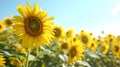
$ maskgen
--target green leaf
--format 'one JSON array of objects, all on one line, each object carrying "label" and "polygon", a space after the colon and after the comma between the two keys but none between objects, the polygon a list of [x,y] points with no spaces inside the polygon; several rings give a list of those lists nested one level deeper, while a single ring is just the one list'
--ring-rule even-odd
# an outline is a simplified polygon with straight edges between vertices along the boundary
[{"label": "green leaf", "polygon": [[28,58],[29,61],[33,61],[35,58],[35,56],[30,54]]},{"label": "green leaf", "polygon": [[65,61],[65,57],[64,59],[63,55],[59,54],[61,55],[58,55],[61,60],[64,61]]},{"label": "green leaf", "polygon": [[5,55],[10,56],[12,56],[12,54],[10,54],[10,53],[6,51],[2,51]]},{"label": "green leaf", "polygon": [[22,56],[26,56],[26,54],[24,53],[19,53],[21,52],[17,53],[17,55]]},{"label": "green leaf", "polygon": [[78,60],[75,62],[77,66],[78,66],[82,65],[87,67],[91,67],[87,62]]},{"label": "green leaf", "polygon": [[4,45],[5,47],[6,43],[7,42],[0,41],[0,45]]},{"label": "green leaf", "polygon": [[90,57],[99,59],[100,57],[91,51],[86,51],[86,52]]}]

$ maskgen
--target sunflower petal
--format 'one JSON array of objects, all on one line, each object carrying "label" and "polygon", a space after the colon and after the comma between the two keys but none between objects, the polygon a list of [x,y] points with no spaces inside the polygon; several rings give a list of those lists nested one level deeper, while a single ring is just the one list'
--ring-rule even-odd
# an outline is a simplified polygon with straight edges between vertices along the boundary
[{"label": "sunflower petal", "polygon": [[38,12],[38,3],[36,3],[35,5],[34,3],[33,15],[36,15]]},{"label": "sunflower petal", "polygon": [[16,7],[18,8],[17,9],[21,15],[25,18],[27,17],[27,11],[25,7],[20,5]]},{"label": "sunflower petal", "polygon": [[32,8],[29,2],[27,0],[26,4],[27,2],[27,9],[29,13],[30,15],[32,11]]}]

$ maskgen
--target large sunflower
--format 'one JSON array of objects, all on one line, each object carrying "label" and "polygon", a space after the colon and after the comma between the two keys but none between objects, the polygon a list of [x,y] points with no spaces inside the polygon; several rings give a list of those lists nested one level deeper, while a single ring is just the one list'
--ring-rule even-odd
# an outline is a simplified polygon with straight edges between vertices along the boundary
[{"label": "large sunflower", "polygon": [[36,47],[36,48],[40,46],[42,44],[49,44],[52,37],[54,37],[53,34],[54,36],[53,27],[52,29],[52,24],[53,24],[51,20],[55,19],[53,17],[47,18],[46,19],[47,15],[47,12],[43,11],[42,10],[38,8],[38,3],[35,4],[33,9],[28,1],[27,3],[27,7],[21,5],[17,6],[17,9],[22,16],[13,16],[14,20],[14,23],[13,28],[15,33],[18,34],[18,38],[19,40],[22,39],[22,46],[26,48],[31,48]]},{"label": "large sunflower", "polygon": [[5,28],[4,24],[2,24],[4,23],[0,21],[0,32],[3,32]]},{"label": "large sunflower", "polygon": [[78,42],[75,42],[71,44],[71,48],[70,46],[68,53],[69,51],[69,63],[71,64],[76,60],[82,60],[82,58],[84,55],[83,54],[84,50],[82,46],[83,45],[79,45],[82,43]]},{"label": "large sunflower", "polygon": [[0,55],[0,67],[3,67],[5,64],[5,58],[2,58],[4,57]]}]

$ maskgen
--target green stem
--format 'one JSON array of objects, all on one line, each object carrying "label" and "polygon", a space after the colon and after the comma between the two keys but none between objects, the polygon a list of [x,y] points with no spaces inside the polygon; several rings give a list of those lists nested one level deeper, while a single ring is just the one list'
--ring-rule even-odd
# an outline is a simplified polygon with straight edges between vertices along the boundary
[{"label": "green stem", "polygon": [[36,57],[38,57],[39,50],[40,49],[36,48]]},{"label": "green stem", "polygon": [[34,61],[31,61],[29,65],[29,67],[31,67],[32,64],[34,64],[32,63],[37,60],[38,56],[39,49],[37,47],[36,50],[36,56],[34,60]]},{"label": "green stem", "polygon": [[25,67],[28,67],[29,60],[28,60],[30,52],[28,48],[27,52],[26,61]]}]

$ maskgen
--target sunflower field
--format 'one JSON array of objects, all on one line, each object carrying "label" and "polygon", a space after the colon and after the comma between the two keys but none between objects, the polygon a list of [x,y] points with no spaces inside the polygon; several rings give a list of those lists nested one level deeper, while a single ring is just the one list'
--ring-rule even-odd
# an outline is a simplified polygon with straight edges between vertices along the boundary
[{"label": "sunflower field", "polygon": [[[60,25],[53,22],[54,18],[53,16],[49,17],[47,17],[48,15],[46,11],[42,11],[42,9],[38,7],[38,3],[36,3],[33,5],[31,5],[28,1],[26,2],[27,6],[22,5],[18,5],[17,7],[17,11],[18,11],[20,15],[14,15],[10,17],[8,17],[2,20],[0,20],[0,67],[120,67],[120,36],[116,36],[111,34],[106,34],[106,36],[102,37],[104,36],[93,37],[93,33],[89,32],[86,31],[82,29],[79,33],[75,33],[73,28],[68,28],[70,29],[66,30]],[[105,33],[103,32],[102,32],[103,34]]]}]

